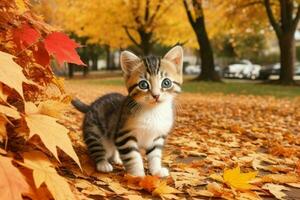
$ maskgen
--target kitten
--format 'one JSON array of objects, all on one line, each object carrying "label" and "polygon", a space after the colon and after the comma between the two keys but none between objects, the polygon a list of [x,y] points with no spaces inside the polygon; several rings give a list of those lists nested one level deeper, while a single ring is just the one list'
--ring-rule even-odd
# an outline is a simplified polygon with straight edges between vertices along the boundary
[{"label": "kitten", "polygon": [[112,161],[116,163],[123,164],[127,172],[136,176],[145,176],[142,157],[139,151],[141,149],[145,149],[150,173],[161,177],[169,176],[169,172],[167,168],[162,167],[161,160],[164,141],[167,135],[172,128],[175,116],[174,107],[174,97],[181,91],[182,77],[183,49],[179,46],[175,46],[162,59],[152,56],[140,58],[130,52],[126,51],[122,52],[120,58],[121,67],[124,73],[125,82],[128,92],[128,97],[117,93],[113,93],[102,96],[89,106],[76,99],[71,102],[77,109],[85,114],[83,125],[84,140],[88,148],[89,154],[96,164],[97,170],[103,172],[111,172],[113,168],[109,161]]}]

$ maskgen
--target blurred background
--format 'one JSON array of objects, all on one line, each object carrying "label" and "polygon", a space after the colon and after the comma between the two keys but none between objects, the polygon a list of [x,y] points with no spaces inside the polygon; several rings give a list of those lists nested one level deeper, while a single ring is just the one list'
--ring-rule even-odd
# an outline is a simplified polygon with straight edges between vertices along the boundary
[{"label": "blurred background", "polygon": [[113,0],[109,1],[93,0],[86,1],[78,0],[31,0],[34,9],[47,22],[67,32],[71,37],[83,46],[77,50],[87,67],[77,67],[72,64],[66,65],[62,68],[54,67],[58,75],[74,78],[121,77],[119,61],[120,50],[128,49],[141,56],[153,54],[163,56],[169,48],[177,44],[183,45],[185,51],[184,64],[184,72],[188,80],[237,83],[272,83],[287,85],[295,85],[300,78],[300,28],[299,24],[300,12],[299,0]]}]

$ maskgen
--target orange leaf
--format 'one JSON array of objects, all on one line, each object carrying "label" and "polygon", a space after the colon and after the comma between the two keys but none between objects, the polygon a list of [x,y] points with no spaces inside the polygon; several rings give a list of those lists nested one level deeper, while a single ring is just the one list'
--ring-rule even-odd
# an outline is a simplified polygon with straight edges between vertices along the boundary
[{"label": "orange leaf", "polygon": [[26,181],[25,182],[25,178],[19,171],[16,167],[12,165],[11,161],[13,160],[11,159],[6,157],[0,156],[0,199],[7,200],[22,200],[22,194],[29,193],[30,193],[30,188]]},{"label": "orange leaf", "polygon": [[24,153],[24,165],[28,168],[33,170],[33,176],[35,185],[37,188],[41,187],[41,184],[44,183],[48,186],[47,187],[53,196],[55,200],[70,200],[75,199],[73,194],[68,183],[64,178],[57,174],[56,170],[52,166],[50,162],[46,156],[43,153],[36,151],[28,153]]},{"label": "orange leaf", "polygon": [[34,135],[38,135],[47,148],[51,151],[58,161],[57,149],[55,148],[58,147],[66,153],[77,163],[80,168],[81,166],[79,160],[74,150],[68,134],[69,131],[65,127],[55,121],[57,121],[57,119],[52,117],[40,114],[30,114],[25,117],[26,122],[28,127],[30,131],[30,138]]},{"label": "orange leaf", "polygon": [[160,183],[160,179],[158,177],[154,176],[146,176],[139,182],[139,186],[145,189],[146,191],[151,192],[156,188],[157,188]]}]

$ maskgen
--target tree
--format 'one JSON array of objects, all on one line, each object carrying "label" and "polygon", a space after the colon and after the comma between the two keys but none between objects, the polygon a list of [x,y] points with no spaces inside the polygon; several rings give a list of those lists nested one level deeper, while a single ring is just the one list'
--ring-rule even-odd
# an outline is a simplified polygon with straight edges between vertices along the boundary
[{"label": "tree", "polygon": [[232,16],[239,16],[237,17],[231,17],[230,20],[235,21],[241,21],[241,19],[246,19],[243,21],[245,25],[238,24],[244,26],[248,26],[248,28],[252,28],[258,25],[271,25],[272,29],[273,29],[277,39],[280,53],[280,62],[281,66],[280,73],[280,83],[285,84],[293,84],[294,82],[293,78],[294,74],[295,50],[295,41],[294,36],[300,17],[300,6],[299,1],[295,0],[237,0],[231,1],[227,0],[222,2],[221,3],[228,7],[228,13],[236,13]]},{"label": "tree", "polygon": [[[66,29],[73,32],[80,36],[85,36],[89,38],[88,42],[93,43],[97,43],[103,45],[108,45],[111,49],[115,49],[133,47],[132,50],[137,51],[139,54],[146,55],[150,54],[155,44],[160,43],[166,45],[173,45],[177,43],[185,43],[186,45],[196,47],[194,43],[195,39],[186,20],[185,13],[180,3],[172,0],[126,0],[103,1],[100,3],[95,0],[86,1],[76,0],[62,0],[57,2],[58,13],[55,15],[58,16],[57,23],[61,25]],[[89,11],[82,15],[78,15],[82,9]]]},{"label": "tree", "polygon": [[[200,47],[201,69],[201,73],[197,78],[197,80],[220,81],[220,78],[216,72],[215,69],[214,57],[213,52],[208,35],[206,28],[205,22],[205,18],[203,8],[203,2],[200,0],[192,0],[191,5],[187,0],[183,0],[184,7],[190,23],[196,35],[198,43]],[[191,9],[192,7],[193,11]]]},{"label": "tree", "polygon": [[[279,0],[279,4],[277,3],[271,4],[270,0],[264,0],[264,5],[269,21],[275,32],[277,37],[280,50],[280,62],[281,66],[280,73],[280,80],[282,84],[290,84],[294,83],[293,77],[294,75],[294,67],[296,51],[295,46],[295,41],[294,36],[300,17],[300,4],[293,0]],[[279,15],[277,21],[274,15],[274,11],[271,8],[279,5]]]}]

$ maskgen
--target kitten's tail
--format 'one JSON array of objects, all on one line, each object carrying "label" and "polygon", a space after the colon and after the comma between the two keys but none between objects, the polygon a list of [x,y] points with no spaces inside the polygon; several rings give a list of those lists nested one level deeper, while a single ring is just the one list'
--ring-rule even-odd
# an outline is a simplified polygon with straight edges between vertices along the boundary
[{"label": "kitten's tail", "polygon": [[80,99],[74,98],[76,99],[72,99],[71,104],[78,110],[83,113],[85,113],[89,111],[90,107],[90,106],[86,104],[79,100]]}]

